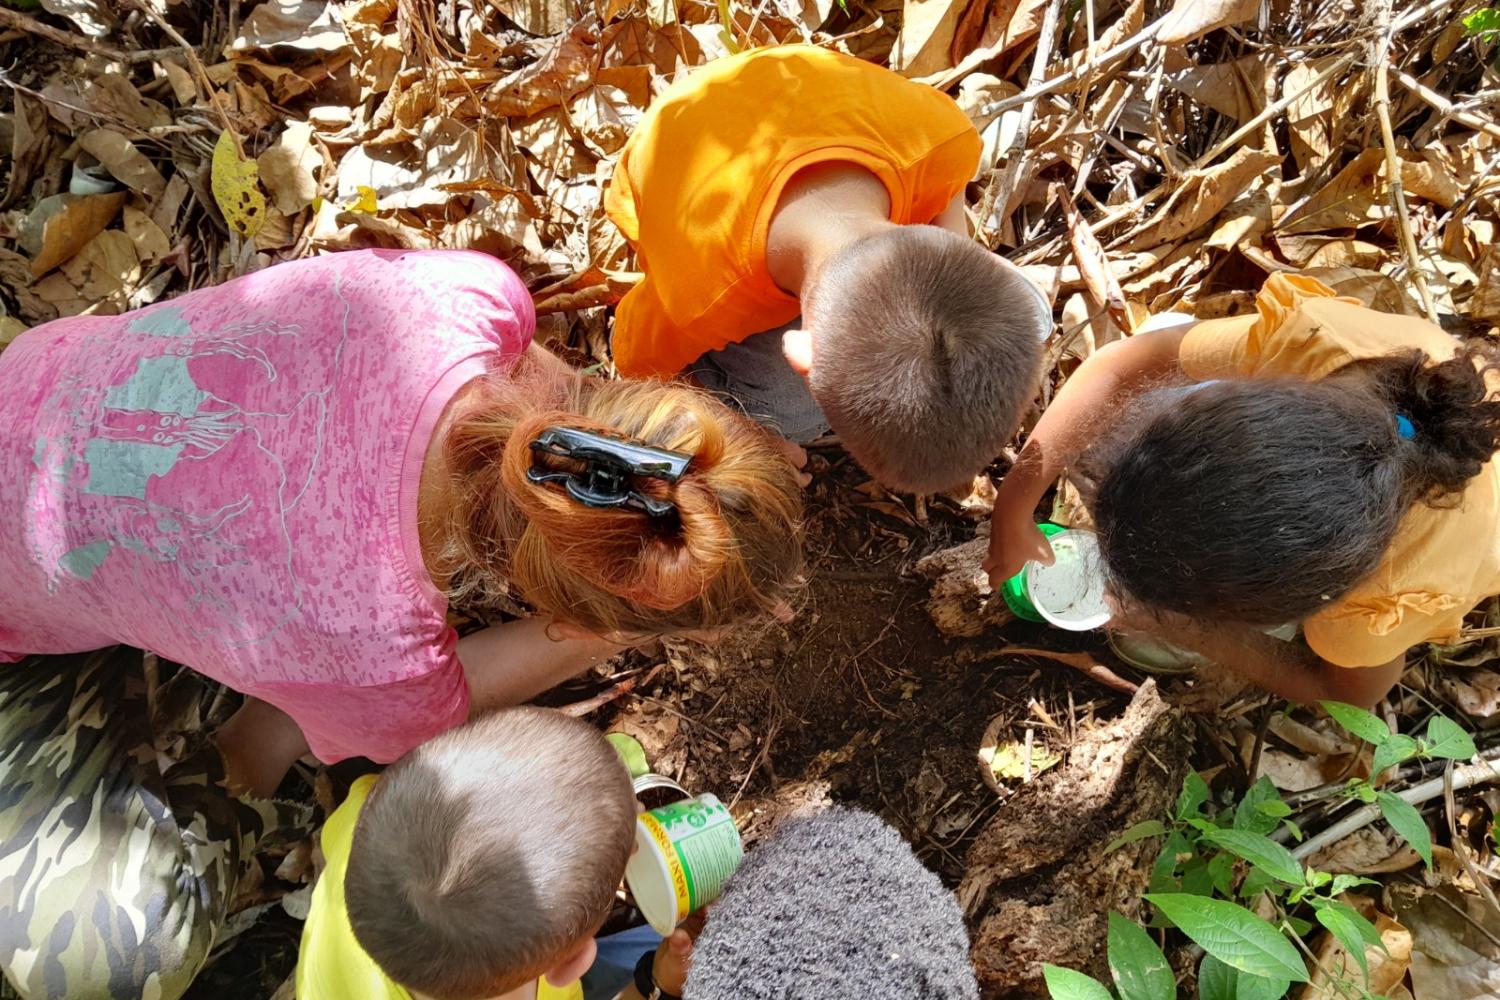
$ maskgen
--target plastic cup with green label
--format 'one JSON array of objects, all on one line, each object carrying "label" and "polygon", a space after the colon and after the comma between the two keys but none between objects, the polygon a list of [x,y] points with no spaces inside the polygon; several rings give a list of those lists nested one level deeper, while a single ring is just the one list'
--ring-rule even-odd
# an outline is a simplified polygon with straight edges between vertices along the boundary
[{"label": "plastic cup with green label", "polygon": [[1112,613],[1105,598],[1104,577],[1096,535],[1088,531],[1064,528],[1055,524],[1043,523],[1037,526],[1049,539],[1055,560],[1050,566],[1031,561],[1001,587],[1001,596],[1012,612],[1026,620],[1046,623],[1069,631],[1087,631],[1101,627],[1109,621]]},{"label": "plastic cup with green label", "polygon": [[727,878],[736,871],[743,857],[741,838],[730,811],[713,795],[706,794],[641,813],[637,816],[636,849],[627,866],[624,877],[637,906],[653,929],[667,937],[682,920],[716,900]]}]

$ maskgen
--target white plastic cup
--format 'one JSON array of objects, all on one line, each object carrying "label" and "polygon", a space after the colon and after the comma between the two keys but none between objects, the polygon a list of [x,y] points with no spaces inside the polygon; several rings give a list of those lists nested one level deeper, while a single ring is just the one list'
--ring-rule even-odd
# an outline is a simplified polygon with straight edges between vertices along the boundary
[{"label": "white plastic cup", "polygon": [[1027,564],[1023,574],[1027,596],[1038,614],[1049,624],[1069,631],[1087,631],[1100,628],[1110,620],[1112,612],[1105,598],[1104,577],[1096,534],[1089,531],[1070,529],[1052,535],[1049,540],[1054,553],[1054,563],[1046,565],[1033,561]]},{"label": "white plastic cup", "polygon": [[653,930],[668,937],[680,922],[715,900],[744,857],[740,836],[730,812],[714,795],[706,794],[638,814],[636,832],[636,849],[627,866],[624,878],[637,905]]}]

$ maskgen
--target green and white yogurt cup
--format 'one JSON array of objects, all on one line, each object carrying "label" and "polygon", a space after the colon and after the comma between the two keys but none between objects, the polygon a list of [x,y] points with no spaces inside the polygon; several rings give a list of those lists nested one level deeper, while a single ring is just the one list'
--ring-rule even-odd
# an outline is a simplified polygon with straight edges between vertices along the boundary
[{"label": "green and white yogurt cup", "polygon": [[1088,631],[1102,627],[1111,618],[1111,610],[1105,598],[1104,577],[1096,534],[1078,529],[1060,529],[1053,525],[1045,524],[1040,526],[1049,537],[1055,559],[1052,565],[1030,562],[1004,585],[1002,594],[1008,606],[1021,617],[1071,631]]},{"label": "green and white yogurt cup", "polygon": [[640,813],[637,818],[635,850],[626,868],[625,879],[638,908],[654,930],[667,937],[683,919],[714,901],[743,858],[741,838],[730,812],[714,795],[706,794]]}]

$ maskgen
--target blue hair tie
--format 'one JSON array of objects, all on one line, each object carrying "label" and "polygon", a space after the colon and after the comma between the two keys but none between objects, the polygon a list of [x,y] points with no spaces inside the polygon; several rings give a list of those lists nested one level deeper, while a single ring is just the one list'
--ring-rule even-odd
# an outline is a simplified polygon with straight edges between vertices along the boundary
[{"label": "blue hair tie", "polygon": [[1395,418],[1399,437],[1406,440],[1411,440],[1415,438],[1416,434],[1415,424],[1404,414],[1396,413]]}]

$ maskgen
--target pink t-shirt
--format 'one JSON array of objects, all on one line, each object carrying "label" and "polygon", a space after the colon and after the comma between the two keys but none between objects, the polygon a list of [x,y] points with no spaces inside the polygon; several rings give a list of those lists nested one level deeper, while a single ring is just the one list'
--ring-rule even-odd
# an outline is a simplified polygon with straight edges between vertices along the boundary
[{"label": "pink t-shirt", "polygon": [[299,722],[318,758],[331,762],[355,754],[386,762],[467,717],[468,693],[442,596],[424,569],[417,530],[417,489],[434,426],[457,390],[480,374],[510,367],[531,341],[535,315],[524,285],[504,264],[475,252],[365,250],[291,262],[121,316],[68,318],[27,331],[0,355],[0,660],[126,644],[154,652],[280,707]]}]

